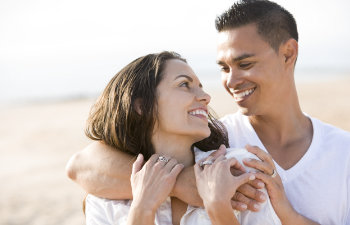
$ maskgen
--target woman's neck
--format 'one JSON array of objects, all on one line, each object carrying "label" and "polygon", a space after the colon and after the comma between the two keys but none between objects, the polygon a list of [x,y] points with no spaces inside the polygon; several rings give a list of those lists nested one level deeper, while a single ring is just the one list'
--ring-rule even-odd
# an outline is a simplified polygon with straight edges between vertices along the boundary
[{"label": "woman's neck", "polygon": [[173,158],[175,159],[186,167],[190,166],[194,164],[194,156],[191,150],[191,146],[193,145],[194,141],[189,139],[187,136],[183,135],[184,136],[174,135],[157,134],[152,137],[152,141],[155,151],[155,153]]}]

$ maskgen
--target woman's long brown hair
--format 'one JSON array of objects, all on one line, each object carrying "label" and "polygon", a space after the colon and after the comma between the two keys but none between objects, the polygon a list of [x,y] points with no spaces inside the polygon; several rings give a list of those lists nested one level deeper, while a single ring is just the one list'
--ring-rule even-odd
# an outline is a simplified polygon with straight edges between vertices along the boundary
[{"label": "woman's long brown hair", "polygon": [[[156,89],[162,78],[166,60],[177,59],[186,62],[179,54],[172,52],[165,51],[157,54],[149,54],[133,61],[125,67],[112,78],[97,101],[93,106],[89,115],[85,132],[88,137],[94,140],[99,140],[119,150],[134,155],[142,153],[147,160],[155,151],[151,142],[152,134],[156,119],[157,109]],[[211,135],[207,138],[193,145],[204,151],[216,149],[222,144],[228,145],[227,133],[224,126],[210,114],[209,117],[209,127],[211,131]],[[138,113],[135,107],[136,101],[142,112]]]}]

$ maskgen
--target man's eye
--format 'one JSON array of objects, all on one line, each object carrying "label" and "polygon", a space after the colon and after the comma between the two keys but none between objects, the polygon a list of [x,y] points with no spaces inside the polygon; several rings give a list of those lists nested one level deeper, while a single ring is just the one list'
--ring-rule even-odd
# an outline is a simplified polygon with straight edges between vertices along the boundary
[{"label": "man's eye", "polygon": [[220,67],[221,72],[229,72],[229,68],[227,67]]},{"label": "man's eye", "polygon": [[240,68],[248,68],[253,64],[251,63],[241,63],[239,64]]}]

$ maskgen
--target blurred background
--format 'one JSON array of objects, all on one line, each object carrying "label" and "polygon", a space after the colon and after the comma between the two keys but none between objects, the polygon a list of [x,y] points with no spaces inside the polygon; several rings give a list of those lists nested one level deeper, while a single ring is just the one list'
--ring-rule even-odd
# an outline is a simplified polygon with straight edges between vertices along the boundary
[{"label": "blurred background", "polygon": [[[78,186],[66,178],[64,167],[70,156],[83,148],[90,142],[84,135],[83,129],[91,105],[113,75],[133,59],[146,54],[166,50],[176,51],[186,58],[203,83],[205,88],[212,96],[211,105],[220,116],[237,111],[237,107],[221,86],[219,70],[215,62],[216,52],[216,33],[214,23],[215,17],[231,5],[233,1],[224,0],[218,1],[181,0],[173,1],[150,0],[146,1],[78,0],[0,0],[0,207],[0,224],[16,225],[21,224],[84,224],[84,217],[81,208],[81,201],[85,194]],[[348,54],[350,50],[349,10],[350,4],[347,0],[319,1],[304,0],[286,1],[277,1],[293,14],[297,21],[299,32],[299,54],[296,70],[296,79],[300,101],[303,109],[306,113],[346,130],[350,131],[350,89],[350,62]]]}]

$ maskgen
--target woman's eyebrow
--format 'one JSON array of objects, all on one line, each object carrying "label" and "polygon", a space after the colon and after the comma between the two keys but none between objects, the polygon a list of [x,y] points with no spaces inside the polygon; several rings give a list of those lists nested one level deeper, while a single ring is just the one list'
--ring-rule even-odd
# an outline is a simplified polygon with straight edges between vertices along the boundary
[{"label": "woman's eyebrow", "polygon": [[174,80],[175,80],[182,77],[186,78],[190,81],[193,82],[193,80],[190,76],[186,75],[179,75],[177,76],[176,76]]}]

